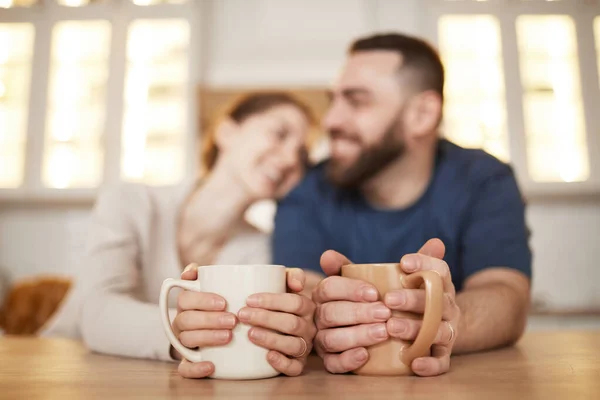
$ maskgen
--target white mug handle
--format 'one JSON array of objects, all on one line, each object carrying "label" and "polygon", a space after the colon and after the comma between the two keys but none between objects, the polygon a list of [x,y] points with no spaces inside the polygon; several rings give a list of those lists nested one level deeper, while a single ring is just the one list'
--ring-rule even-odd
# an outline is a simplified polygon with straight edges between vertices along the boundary
[{"label": "white mug handle", "polygon": [[201,291],[198,281],[192,281],[169,278],[162,283],[159,302],[163,327],[170,342],[177,351],[186,359],[195,363],[202,361],[201,350],[195,350],[185,347],[176,337],[171,324],[168,311],[168,294],[173,287],[179,287],[188,290],[197,292]]}]

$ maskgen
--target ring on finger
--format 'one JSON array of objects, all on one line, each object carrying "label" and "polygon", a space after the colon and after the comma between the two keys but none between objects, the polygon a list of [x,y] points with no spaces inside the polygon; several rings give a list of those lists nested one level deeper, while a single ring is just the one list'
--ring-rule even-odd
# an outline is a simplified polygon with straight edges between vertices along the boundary
[{"label": "ring on finger", "polygon": [[308,350],[308,345],[306,341],[303,337],[297,337],[301,340],[302,344],[302,351],[297,355],[293,355],[292,358],[300,358],[306,355],[306,354]]}]

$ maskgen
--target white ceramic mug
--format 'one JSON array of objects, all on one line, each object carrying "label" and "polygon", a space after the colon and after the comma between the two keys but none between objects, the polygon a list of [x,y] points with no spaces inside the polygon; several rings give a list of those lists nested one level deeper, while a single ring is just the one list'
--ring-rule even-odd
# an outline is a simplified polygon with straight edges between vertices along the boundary
[{"label": "white ceramic mug", "polygon": [[246,306],[246,301],[249,296],[256,293],[286,293],[286,267],[278,265],[211,265],[198,267],[198,277],[196,281],[189,281],[177,279],[166,279],[162,284],[159,302],[162,320],[166,335],[173,346],[184,358],[192,362],[210,361],[215,365],[215,372],[209,377],[221,379],[257,379],[273,377],[279,374],[267,361],[268,350],[256,345],[249,340],[248,333],[250,326],[239,322],[233,330],[233,337],[229,344],[218,346],[212,346],[199,349],[191,349],[182,345],[173,332],[168,313],[168,293],[174,287],[179,287],[187,290],[199,292],[214,293],[224,298],[227,304],[226,311],[236,315],[240,309]]}]

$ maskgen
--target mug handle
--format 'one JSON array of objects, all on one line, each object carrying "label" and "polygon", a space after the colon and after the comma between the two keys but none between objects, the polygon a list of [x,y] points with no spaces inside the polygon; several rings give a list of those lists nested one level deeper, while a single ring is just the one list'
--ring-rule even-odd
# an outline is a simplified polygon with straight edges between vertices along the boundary
[{"label": "mug handle", "polygon": [[401,283],[404,288],[409,289],[416,289],[420,287],[423,282],[425,284],[426,300],[425,309],[423,317],[422,326],[415,340],[409,347],[404,349],[400,356],[402,362],[409,367],[414,359],[428,355],[431,346],[437,334],[439,326],[442,320],[443,302],[443,284],[441,276],[436,271],[426,270],[403,276]]},{"label": "mug handle", "polygon": [[160,294],[159,303],[162,323],[166,334],[172,346],[186,359],[195,363],[202,362],[201,350],[194,350],[184,346],[178,339],[175,334],[169,318],[168,307],[168,295],[171,289],[175,287],[179,287],[188,290],[197,292],[201,291],[198,281],[192,281],[169,278],[162,283]]}]

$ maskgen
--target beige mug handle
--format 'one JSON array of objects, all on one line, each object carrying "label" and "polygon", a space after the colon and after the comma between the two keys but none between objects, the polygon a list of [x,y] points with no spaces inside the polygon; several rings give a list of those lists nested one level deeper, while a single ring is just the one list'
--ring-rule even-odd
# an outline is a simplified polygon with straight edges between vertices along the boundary
[{"label": "beige mug handle", "polygon": [[159,300],[159,306],[161,315],[161,319],[166,336],[171,344],[183,357],[189,361],[197,363],[203,361],[200,349],[196,350],[185,347],[176,336],[170,321],[168,310],[168,295],[170,290],[175,287],[179,287],[188,290],[197,292],[201,291],[200,287],[197,281],[192,281],[169,278],[162,283]]},{"label": "beige mug handle", "polygon": [[425,285],[426,301],[422,324],[421,328],[415,340],[409,347],[404,349],[400,356],[402,362],[410,368],[412,361],[420,357],[429,355],[429,350],[435,339],[442,319],[443,303],[443,284],[441,276],[435,271],[428,270],[426,271],[421,271],[403,276],[401,283],[404,288],[409,289],[418,289],[423,282]]}]

